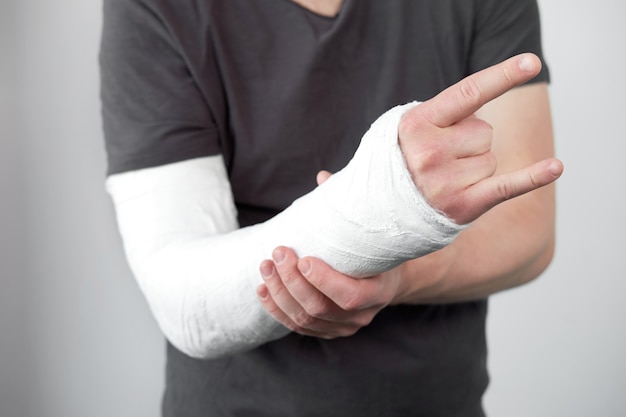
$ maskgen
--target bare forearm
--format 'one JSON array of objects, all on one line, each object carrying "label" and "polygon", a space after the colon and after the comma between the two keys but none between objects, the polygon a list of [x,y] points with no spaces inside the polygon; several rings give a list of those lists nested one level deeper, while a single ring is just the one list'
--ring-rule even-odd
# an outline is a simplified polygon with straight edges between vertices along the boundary
[{"label": "bare forearm", "polygon": [[459,236],[455,242],[442,250],[404,264],[400,267],[403,275],[403,287],[394,303],[442,303],[463,301],[484,298],[494,293],[521,285],[538,277],[550,263],[554,250],[554,205],[551,196],[554,192],[552,186],[536,192],[543,195],[530,195],[500,206],[485,215],[475,222]]}]

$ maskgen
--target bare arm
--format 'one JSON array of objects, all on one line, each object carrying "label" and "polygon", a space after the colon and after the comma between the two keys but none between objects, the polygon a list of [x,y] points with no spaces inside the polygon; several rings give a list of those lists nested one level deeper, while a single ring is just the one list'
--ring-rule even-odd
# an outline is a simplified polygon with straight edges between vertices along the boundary
[{"label": "bare arm", "polygon": [[[554,185],[550,185],[498,205],[473,222],[451,245],[439,251],[406,263],[401,266],[404,279],[394,302],[423,303],[460,301],[485,297],[493,293],[523,284],[537,277],[547,266],[552,258],[554,248],[555,204]],[[554,155],[553,136],[547,87],[544,83],[518,87],[484,106],[476,115],[491,124],[494,130],[492,150],[498,162],[497,173],[509,172]]]}]

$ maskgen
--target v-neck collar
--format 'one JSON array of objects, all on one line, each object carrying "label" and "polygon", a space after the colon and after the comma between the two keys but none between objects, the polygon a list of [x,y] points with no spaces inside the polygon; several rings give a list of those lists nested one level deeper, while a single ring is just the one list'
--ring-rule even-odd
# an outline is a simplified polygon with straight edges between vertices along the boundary
[{"label": "v-neck collar", "polygon": [[313,17],[327,22],[333,22],[337,20],[342,14],[346,6],[346,3],[350,0],[342,0],[341,4],[338,11],[336,15],[332,16],[324,15],[316,12],[292,0],[283,0],[292,4],[293,6],[302,10]]}]

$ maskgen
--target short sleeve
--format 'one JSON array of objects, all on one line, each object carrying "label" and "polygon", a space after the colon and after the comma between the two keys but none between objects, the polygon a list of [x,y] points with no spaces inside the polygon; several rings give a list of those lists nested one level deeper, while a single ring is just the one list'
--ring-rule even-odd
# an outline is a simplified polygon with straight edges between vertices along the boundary
[{"label": "short sleeve", "polygon": [[520,53],[531,52],[539,56],[544,64],[541,73],[530,82],[549,81],[549,72],[543,54],[541,39],[541,24],[537,0],[476,0],[476,15],[470,62],[470,73],[475,72],[495,64]]},{"label": "short sleeve", "polygon": [[126,171],[156,166],[204,156],[220,154],[219,135],[209,107],[188,67],[185,57],[173,33],[173,28],[186,22],[171,21],[167,10],[159,10],[161,2],[146,0],[104,0],[103,17],[103,28],[99,60],[100,67],[102,114],[109,175]]}]

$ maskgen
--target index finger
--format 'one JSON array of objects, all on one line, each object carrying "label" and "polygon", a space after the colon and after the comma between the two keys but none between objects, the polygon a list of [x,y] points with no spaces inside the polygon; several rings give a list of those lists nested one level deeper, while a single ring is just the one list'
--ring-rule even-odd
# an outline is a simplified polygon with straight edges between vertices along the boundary
[{"label": "index finger", "polygon": [[485,104],[517,86],[535,77],[541,69],[541,62],[535,54],[525,53],[508,59],[500,63],[475,73],[467,77],[441,92],[433,98],[423,103],[415,109],[423,112],[428,121],[439,127],[447,127],[472,115]]}]

